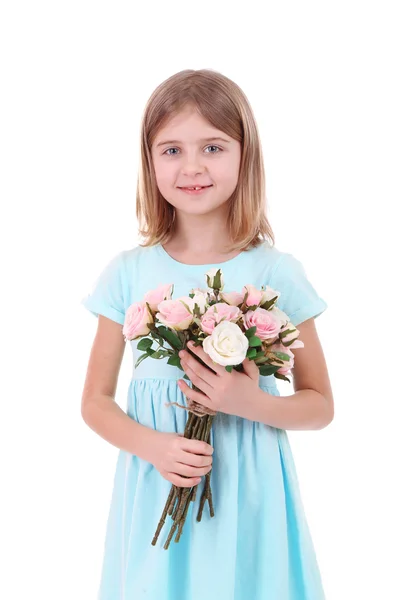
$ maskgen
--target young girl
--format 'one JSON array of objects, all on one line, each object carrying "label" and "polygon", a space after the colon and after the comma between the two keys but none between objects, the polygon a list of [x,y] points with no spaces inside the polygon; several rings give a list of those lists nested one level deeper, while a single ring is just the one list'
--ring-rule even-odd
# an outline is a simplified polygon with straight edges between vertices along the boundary
[{"label": "young girl", "polygon": [[[286,431],[325,428],[334,418],[333,400],[327,369],[313,320],[327,308],[307,278],[303,265],[291,254],[277,250],[265,212],[264,170],[260,138],[251,108],[242,90],[228,78],[212,70],[184,70],[165,80],[151,95],[142,118],[141,159],[137,191],[137,216],[143,243],[112,257],[83,303],[98,319],[98,327],[90,357],[82,400],[82,415],[87,425],[119,450],[106,534],[99,600],[322,600],[324,594],[314,548],[303,509],[295,467]],[[192,288],[206,288],[205,273],[214,266],[223,270],[226,291],[242,289],[245,284],[268,285],[281,293],[278,304],[298,329],[305,347],[295,351],[294,395],[280,396],[274,376],[261,376],[253,363],[238,375],[238,391],[220,401],[209,444],[182,437],[188,413],[171,403],[185,404],[185,395],[212,407],[212,387],[217,377],[231,377],[227,371],[205,376],[199,361],[185,353],[181,363],[191,383],[183,379],[184,372],[162,360],[146,359],[133,372],[128,391],[126,414],[114,401],[118,376],[125,345],[122,329],[127,308],[160,284],[175,283],[173,299],[188,294]],[[169,516],[155,547],[151,543],[172,484],[184,487],[201,486],[210,467],[215,515],[212,519],[206,506],[200,524],[196,519],[201,492],[189,510],[180,542],[163,549],[172,522]],[[140,353],[136,340],[129,342],[135,363]],[[192,391],[193,379],[201,392]]]}]

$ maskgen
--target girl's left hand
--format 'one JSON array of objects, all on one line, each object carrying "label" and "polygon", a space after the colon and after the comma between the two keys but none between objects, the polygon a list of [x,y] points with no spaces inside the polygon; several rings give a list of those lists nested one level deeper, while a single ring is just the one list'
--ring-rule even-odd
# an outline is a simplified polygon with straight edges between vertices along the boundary
[{"label": "girl's left hand", "polygon": [[259,384],[259,370],[255,362],[246,358],[243,363],[244,372],[238,372],[234,369],[229,373],[224,366],[215,363],[205,352],[201,346],[192,346],[189,342],[188,346],[193,353],[213,370],[210,370],[204,366],[186,350],[180,351],[179,355],[183,369],[191,381],[201,392],[194,390],[187,385],[184,380],[178,380],[179,387],[188,398],[215,411],[238,416],[245,417],[246,413],[246,402],[253,398],[260,391]]}]

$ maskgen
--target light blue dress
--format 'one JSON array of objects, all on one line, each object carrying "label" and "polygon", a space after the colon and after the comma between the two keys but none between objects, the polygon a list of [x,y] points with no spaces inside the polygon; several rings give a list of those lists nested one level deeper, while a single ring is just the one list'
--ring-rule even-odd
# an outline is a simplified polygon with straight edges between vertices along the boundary
[{"label": "light blue dress", "polygon": [[[215,516],[211,518],[206,503],[201,523],[196,518],[204,477],[188,515],[181,539],[167,550],[163,548],[172,520],[168,517],[155,547],[151,543],[171,487],[153,465],[125,451],[119,451],[104,546],[104,557],[98,600],[321,600],[325,598],[318,565],[303,506],[294,462],[286,431],[219,412],[215,418],[210,440],[214,449],[211,479]],[[287,313],[294,325],[321,314],[328,307],[309,281],[302,264],[293,256],[265,243],[220,264],[188,265],[174,260],[160,244],[145,248],[139,246],[120,252],[111,259],[97,278],[90,293],[81,303],[95,315],[101,314],[122,325],[127,308],[161,283],[175,283],[173,298],[188,294],[191,288],[206,288],[204,273],[213,266],[223,269],[226,291],[240,291],[248,282],[260,288],[264,283],[281,292],[277,306]],[[165,432],[183,432],[188,412],[176,406],[164,406],[168,402],[186,402],[176,382],[183,376],[182,371],[163,360],[148,359],[143,361],[132,374],[127,394],[126,414],[145,426]],[[270,394],[279,395],[275,377],[260,377],[260,387]],[[141,352],[136,349],[138,340],[130,341],[134,365]],[[290,383],[280,382],[288,387],[288,394],[292,393]]]}]

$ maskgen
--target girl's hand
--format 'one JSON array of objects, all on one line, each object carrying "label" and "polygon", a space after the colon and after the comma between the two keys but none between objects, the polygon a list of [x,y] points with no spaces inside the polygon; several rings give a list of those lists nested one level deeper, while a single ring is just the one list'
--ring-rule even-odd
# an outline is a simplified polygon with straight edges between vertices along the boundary
[{"label": "girl's hand", "polygon": [[201,346],[192,346],[189,341],[188,346],[193,353],[213,370],[208,369],[186,351],[179,352],[182,367],[191,381],[201,392],[192,389],[182,380],[178,380],[179,387],[188,398],[215,411],[242,417],[246,417],[246,402],[259,393],[259,369],[255,363],[246,358],[243,363],[244,372],[238,372],[233,369],[230,373],[226,371],[225,367],[217,364],[207,355]]},{"label": "girl's hand", "polygon": [[156,432],[155,441],[152,446],[151,456],[150,461],[164,478],[179,487],[192,487],[200,483],[201,477],[207,474],[212,468],[212,459],[213,447],[207,443],[202,441],[188,439],[179,434],[172,433]]}]

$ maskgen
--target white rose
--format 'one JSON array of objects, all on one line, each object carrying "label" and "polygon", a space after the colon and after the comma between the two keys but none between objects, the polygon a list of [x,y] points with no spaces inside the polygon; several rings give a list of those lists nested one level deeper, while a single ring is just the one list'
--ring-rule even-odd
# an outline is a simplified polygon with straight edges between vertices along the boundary
[{"label": "white rose", "polygon": [[215,327],[211,335],[206,338],[203,343],[203,349],[210,357],[214,362],[223,366],[234,365],[240,364],[244,361],[249,345],[249,341],[238,325],[232,322],[227,321],[223,321]]},{"label": "white rose", "polygon": [[[205,275],[206,281],[209,288],[221,290],[224,288],[224,279],[223,274],[221,269],[215,268],[211,268]],[[220,284],[218,283],[217,278],[217,274],[219,271],[220,280]]]},{"label": "white rose", "polygon": [[202,290],[193,290],[194,295],[192,299],[194,304],[192,305],[197,304],[200,310],[201,315],[205,313],[208,307],[208,299],[207,292],[203,292]]},{"label": "white rose", "polygon": [[281,295],[281,293],[280,292],[275,290],[269,286],[262,286],[261,290],[262,292],[262,299],[260,303],[261,305],[271,300],[276,297],[277,297],[277,301]]},{"label": "white rose", "polygon": [[272,313],[281,321],[281,325],[285,325],[289,322],[289,318],[287,314],[281,310],[276,306],[273,306],[269,311],[267,311]]}]

